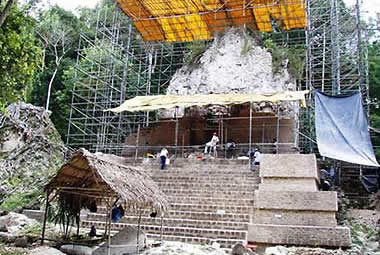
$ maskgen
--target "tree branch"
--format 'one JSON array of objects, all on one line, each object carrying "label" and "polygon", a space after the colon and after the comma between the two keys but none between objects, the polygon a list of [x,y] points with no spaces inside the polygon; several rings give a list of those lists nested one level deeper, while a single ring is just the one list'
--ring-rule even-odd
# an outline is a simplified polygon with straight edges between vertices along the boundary
[{"label": "tree branch", "polygon": [[0,13],[0,27],[2,26],[8,16],[10,12],[10,10],[12,6],[17,0],[8,0],[4,9]]}]

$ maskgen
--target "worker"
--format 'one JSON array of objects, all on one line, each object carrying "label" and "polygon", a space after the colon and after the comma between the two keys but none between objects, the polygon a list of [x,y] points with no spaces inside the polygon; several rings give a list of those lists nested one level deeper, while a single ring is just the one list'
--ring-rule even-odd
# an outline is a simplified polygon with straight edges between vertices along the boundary
[{"label": "worker", "polygon": [[249,150],[248,155],[251,161],[251,167],[250,167],[252,171],[259,170],[260,166],[261,158],[261,153],[259,149],[260,148],[255,148],[254,151],[250,151]]},{"label": "worker", "polygon": [[211,138],[210,142],[207,142],[205,146],[204,154],[208,154],[212,150],[214,153],[215,158],[217,153],[216,151],[216,147],[219,142],[219,139],[216,132],[214,132],[213,135],[212,140]]},{"label": "worker", "polygon": [[161,170],[164,170],[166,165],[166,161],[168,157],[168,151],[165,147],[161,150],[160,154],[161,166]]}]

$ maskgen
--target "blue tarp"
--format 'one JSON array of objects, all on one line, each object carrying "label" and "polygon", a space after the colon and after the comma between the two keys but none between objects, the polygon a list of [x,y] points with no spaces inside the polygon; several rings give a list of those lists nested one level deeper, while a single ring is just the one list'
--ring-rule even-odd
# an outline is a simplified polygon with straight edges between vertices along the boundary
[{"label": "blue tarp", "polygon": [[349,96],[329,96],[317,91],[315,94],[315,119],[317,143],[319,151],[322,156],[362,165],[375,166],[379,166],[376,160],[369,134],[368,127],[368,121],[363,107],[360,92]]}]

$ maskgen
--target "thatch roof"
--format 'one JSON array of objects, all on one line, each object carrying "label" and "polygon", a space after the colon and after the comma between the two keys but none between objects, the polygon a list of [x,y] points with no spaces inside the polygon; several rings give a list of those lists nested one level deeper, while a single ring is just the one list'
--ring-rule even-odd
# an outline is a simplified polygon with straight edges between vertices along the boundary
[{"label": "thatch roof", "polygon": [[137,208],[154,207],[157,211],[166,210],[168,206],[166,197],[151,178],[144,173],[143,169],[137,167],[125,165],[125,159],[124,158],[109,154],[97,153],[93,154],[84,149],[80,149],[73,154],[71,159],[61,167],[56,175],[45,187],[46,191],[51,191],[55,190],[59,193],[64,193],[78,195],[82,197],[95,198],[119,198],[119,202],[124,201],[128,207]]}]

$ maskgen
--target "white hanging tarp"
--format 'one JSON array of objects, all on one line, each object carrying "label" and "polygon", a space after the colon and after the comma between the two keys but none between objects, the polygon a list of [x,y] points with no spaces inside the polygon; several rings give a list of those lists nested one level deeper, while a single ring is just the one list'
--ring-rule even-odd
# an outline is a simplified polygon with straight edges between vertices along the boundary
[{"label": "white hanging tarp", "polygon": [[379,166],[375,156],[369,134],[368,121],[362,103],[360,92],[349,96],[329,96],[317,91],[315,94],[315,121],[317,142],[319,151],[322,156],[362,165],[375,166]]}]

